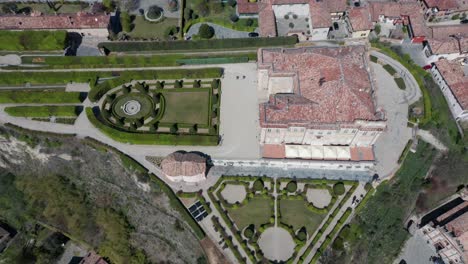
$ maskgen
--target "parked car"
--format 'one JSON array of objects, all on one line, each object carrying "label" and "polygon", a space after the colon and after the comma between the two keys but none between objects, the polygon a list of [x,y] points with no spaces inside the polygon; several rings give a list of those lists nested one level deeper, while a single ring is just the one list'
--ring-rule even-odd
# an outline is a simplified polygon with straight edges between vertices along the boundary
[{"label": "parked car", "polygon": [[426,65],[422,67],[424,70],[428,70],[432,68],[432,65]]},{"label": "parked car", "polygon": [[468,24],[468,19],[464,19],[459,22],[462,24]]},{"label": "parked car", "polygon": [[259,34],[255,32],[251,32],[247,35],[250,37],[258,37],[259,35]]}]

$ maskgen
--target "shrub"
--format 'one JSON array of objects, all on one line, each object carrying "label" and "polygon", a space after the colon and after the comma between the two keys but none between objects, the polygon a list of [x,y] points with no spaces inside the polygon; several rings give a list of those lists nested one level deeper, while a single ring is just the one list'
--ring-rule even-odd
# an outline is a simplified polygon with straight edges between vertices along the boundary
[{"label": "shrub", "polygon": [[175,134],[178,132],[178,125],[177,124],[173,124],[170,129],[170,133]]},{"label": "shrub", "polygon": [[183,86],[183,80],[176,80],[174,84],[174,87],[177,88],[182,88]]},{"label": "shrub", "polygon": [[287,19],[285,20],[289,19],[289,15],[285,14],[287,15],[284,15],[284,19]]},{"label": "shrub", "polygon": [[129,14],[127,13],[129,12],[121,12],[120,15],[120,21],[122,28],[123,31],[127,32],[131,32],[132,28],[131,23],[131,19]]},{"label": "shrub", "polygon": [[164,35],[168,37],[171,36],[173,36],[177,34],[179,30],[178,29],[176,26],[169,26],[171,27],[167,27],[164,31]]},{"label": "shrub", "polygon": [[345,187],[343,183],[341,182],[339,182],[335,184],[334,183],[333,190],[334,195],[338,195],[336,196],[343,195],[345,192]]},{"label": "shrub", "polygon": [[178,10],[178,1],[176,0],[169,0],[168,3],[169,8],[168,8],[170,12],[174,12]]},{"label": "shrub", "polygon": [[235,23],[236,22],[240,19],[239,18],[236,14],[231,14],[230,16],[230,20]]},{"label": "shrub", "polygon": [[262,179],[258,179],[254,182],[253,187],[254,191],[262,191],[264,188],[264,183]]},{"label": "shrub", "polygon": [[307,231],[305,227],[303,227],[298,231],[297,235],[297,239],[301,240],[299,241],[303,241],[307,240]]},{"label": "shrub", "polygon": [[189,8],[185,8],[184,13],[184,19],[187,21],[192,19],[193,12],[194,11]]},{"label": "shrub", "polygon": [[249,225],[244,231],[244,235],[246,238],[251,239],[253,237],[254,233],[254,225]]},{"label": "shrub", "polygon": [[292,23],[289,23],[288,27],[289,25],[289,28],[293,29],[291,28],[294,28],[294,23],[290,22]]},{"label": "shrub", "polygon": [[201,86],[201,81],[199,80],[195,80],[193,84],[193,88],[200,88]]},{"label": "shrub", "polygon": [[229,6],[233,7],[237,4],[236,0],[228,0],[227,3]]},{"label": "shrub", "polygon": [[297,189],[297,182],[295,181],[291,181],[287,184],[286,189],[289,192],[295,192]]},{"label": "shrub", "polygon": [[213,28],[207,24],[202,24],[199,29],[198,34],[201,38],[208,39],[212,38],[213,37],[215,33]]},{"label": "shrub", "polygon": [[295,14],[294,13],[292,17],[294,18],[292,19],[297,19],[299,17]]},{"label": "shrub", "polygon": [[245,25],[249,27],[253,25],[254,23],[254,21],[250,18],[248,18],[247,20],[246,18]]},{"label": "shrub", "polygon": [[146,15],[147,15],[148,18],[153,19],[158,19],[162,16],[163,12],[163,9],[156,5],[152,5],[154,6],[150,6]]}]

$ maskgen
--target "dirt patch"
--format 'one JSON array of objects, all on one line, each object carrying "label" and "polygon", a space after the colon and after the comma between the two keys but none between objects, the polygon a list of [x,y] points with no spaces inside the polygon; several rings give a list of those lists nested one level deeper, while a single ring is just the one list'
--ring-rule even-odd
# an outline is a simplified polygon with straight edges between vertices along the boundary
[{"label": "dirt patch", "polygon": [[308,202],[311,202],[315,207],[320,208],[324,208],[330,204],[332,198],[328,190],[326,189],[312,189],[308,188],[306,194]]},{"label": "dirt patch", "polygon": [[227,263],[231,263],[222,253],[216,246],[212,240],[208,237],[206,237],[200,241],[200,243],[205,253],[208,260],[208,263],[212,264]]}]

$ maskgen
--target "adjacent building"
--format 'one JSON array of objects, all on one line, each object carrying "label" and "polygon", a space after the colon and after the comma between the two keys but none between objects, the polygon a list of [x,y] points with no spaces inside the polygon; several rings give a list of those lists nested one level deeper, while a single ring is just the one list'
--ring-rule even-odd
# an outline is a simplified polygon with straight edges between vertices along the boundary
[{"label": "adjacent building", "polygon": [[428,58],[429,64],[443,58],[450,60],[454,60],[465,57],[468,57],[468,24],[459,24],[461,25],[439,26],[430,28],[431,33],[431,37],[427,39],[424,43],[424,50],[425,54]]},{"label": "adjacent building", "polygon": [[261,129],[260,142],[264,158],[287,158],[329,160],[351,160],[355,161],[374,160],[373,145],[386,126],[384,112],[375,109],[374,88],[368,63],[368,54],[364,46],[347,46],[345,47],[315,47],[284,49],[283,48],[263,49],[258,50],[258,91],[260,95],[259,116]]},{"label": "adjacent building", "polygon": [[161,163],[161,169],[165,176],[170,180],[176,182],[186,182],[193,183],[205,180],[207,171],[207,162],[206,158],[196,153],[188,152],[174,152],[166,157]]},{"label": "adjacent building", "polygon": [[259,29],[260,35],[265,37],[284,36],[296,34],[302,40],[323,40],[327,39],[329,30],[334,20],[340,19],[345,13],[347,7],[346,0],[332,0],[328,1],[314,0],[265,0],[253,3],[247,0],[240,0],[237,4],[237,11],[240,17],[258,17],[259,21]]},{"label": "adjacent building", "polygon": [[459,62],[455,61],[450,61],[445,59],[441,59],[433,64],[431,71],[435,82],[439,85],[454,118],[461,127],[465,127],[468,123],[468,65],[463,65]]},{"label": "adjacent building", "polygon": [[92,252],[88,252],[88,254],[84,257],[83,257],[79,263],[80,264],[108,264],[108,262],[106,261],[94,251],[90,251]]},{"label": "adjacent building", "polygon": [[464,201],[464,202],[452,209],[446,212],[430,223],[421,228],[427,242],[434,246],[444,263],[468,263],[468,201]]},{"label": "adjacent building", "polygon": [[374,27],[372,22],[371,17],[369,6],[359,7],[351,9],[348,13],[348,19],[349,31],[352,32],[351,38],[367,38]]},{"label": "adjacent building", "polygon": [[94,14],[82,12],[71,14],[59,14],[55,15],[43,14],[40,12],[35,11],[28,15],[4,15],[0,16],[0,30],[64,30],[82,33],[87,35],[108,36],[108,28],[110,17],[110,15],[101,13],[102,14]]}]

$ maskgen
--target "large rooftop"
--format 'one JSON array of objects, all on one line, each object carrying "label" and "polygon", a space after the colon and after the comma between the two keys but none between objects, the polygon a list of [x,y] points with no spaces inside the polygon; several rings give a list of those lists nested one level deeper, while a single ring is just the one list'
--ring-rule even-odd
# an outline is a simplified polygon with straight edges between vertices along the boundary
[{"label": "large rooftop", "polygon": [[259,70],[264,69],[268,70],[269,77],[291,76],[295,80],[292,93],[280,93],[270,95],[269,101],[260,105],[260,122],[263,127],[284,127],[294,125],[302,126],[316,124],[352,123],[357,120],[380,120],[376,112],[372,95],[373,89],[368,68],[368,55],[364,46],[349,46],[345,47],[315,47],[288,49],[259,49]]},{"label": "large rooftop", "polygon": [[445,60],[447,59],[443,59],[436,62],[435,64],[446,82],[449,86],[452,92],[463,109],[468,109],[468,77],[465,73],[463,67],[466,67],[457,62],[451,61]]},{"label": "large rooftop", "polygon": [[9,30],[14,29],[84,29],[107,28],[110,16],[105,14],[92,14],[79,12],[75,14],[46,15],[36,12],[29,15],[4,15],[0,16],[0,29],[5,29]]}]

